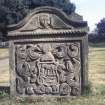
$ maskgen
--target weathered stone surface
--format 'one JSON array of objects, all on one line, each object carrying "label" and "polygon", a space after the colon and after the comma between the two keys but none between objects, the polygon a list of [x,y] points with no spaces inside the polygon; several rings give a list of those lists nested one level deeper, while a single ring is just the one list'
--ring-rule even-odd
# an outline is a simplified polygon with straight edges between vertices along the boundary
[{"label": "weathered stone surface", "polygon": [[12,26],[8,26],[9,34],[8,32],[8,37],[10,41],[10,61],[11,83],[11,96],[23,97],[28,96],[28,97],[35,96],[76,96],[81,94],[84,88],[87,84],[87,44],[87,36],[86,34],[88,30],[86,22],[73,21],[73,20],[67,17],[64,13],[59,10],[55,8],[47,7],[43,7],[37,9],[24,20],[18,24]]},{"label": "weathered stone surface", "polygon": [[78,42],[72,42],[64,43],[60,42],[62,43],[44,43],[32,44],[28,44],[24,43],[23,45],[20,44],[16,44],[15,47],[15,54],[16,62],[15,60],[16,70],[15,68],[16,76],[16,92],[17,94],[32,95],[55,95],[71,95],[71,91],[75,88],[74,87],[77,89],[77,93],[81,92],[80,91],[80,71],[81,67],[80,54],[80,43]]}]

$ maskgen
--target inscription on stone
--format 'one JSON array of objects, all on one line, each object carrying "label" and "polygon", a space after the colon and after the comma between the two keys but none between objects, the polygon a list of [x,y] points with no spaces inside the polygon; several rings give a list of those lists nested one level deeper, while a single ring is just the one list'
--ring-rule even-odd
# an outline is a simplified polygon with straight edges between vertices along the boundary
[{"label": "inscription on stone", "polygon": [[78,95],[80,92],[80,71],[81,67],[80,52],[80,43],[78,42],[70,43],[72,42],[68,43],[48,43],[22,44],[18,44],[15,46],[16,52],[15,51],[16,63],[16,90],[17,94],[22,95],[46,95],[64,95],[62,96]]}]

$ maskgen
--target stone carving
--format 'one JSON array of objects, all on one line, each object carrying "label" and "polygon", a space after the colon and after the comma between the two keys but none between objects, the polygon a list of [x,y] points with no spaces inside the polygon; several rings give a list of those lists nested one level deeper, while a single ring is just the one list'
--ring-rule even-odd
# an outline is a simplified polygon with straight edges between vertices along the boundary
[{"label": "stone carving", "polygon": [[78,42],[69,42],[67,43],[44,43],[26,44],[17,44],[15,45],[16,53],[15,51],[16,75],[16,90],[17,94],[22,95],[36,95],[34,96],[41,95],[59,95],[63,96],[78,95],[80,92],[81,83],[80,82],[80,71],[81,67],[80,52],[80,43]]},{"label": "stone carving", "polygon": [[61,28],[66,29],[73,29],[73,26],[71,26],[66,23],[64,23],[64,21],[57,16],[55,15],[52,16],[52,14],[44,13],[40,13],[38,14],[37,14],[31,19],[29,21],[25,26],[20,29],[20,31],[24,32],[25,31],[35,31],[39,29],[45,30],[48,29],[63,29]]},{"label": "stone carving", "polygon": [[80,95],[88,84],[87,66],[88,66],[87,62],[88,54],[88,38],[86,34],[87,34],[88,30],[87,22],[74,20],[73,19],[72,20],[73,14],[69,16],[62,11],[57,8],[52,7],[48,6],[44,6],[37,8],[29,15],[22,21],[17,24],[7,26],[6,28],[8,32],[7,33],[7,40],[9,40],[10,51],[10,70],[11,80],[10,89],[11,99],[12,97],[21,98],[27,97],[29,98],[39,96],[75,96]]},{"label": "stone carving", "polygon": [[33,19],[35,20],[30,22],[32,23],[29,24],[36,26],[37,26],[37,28],[43,29],[47,29],[51,27],[52,23],[51,18],[49,14],[42,14],[37,16]]}]

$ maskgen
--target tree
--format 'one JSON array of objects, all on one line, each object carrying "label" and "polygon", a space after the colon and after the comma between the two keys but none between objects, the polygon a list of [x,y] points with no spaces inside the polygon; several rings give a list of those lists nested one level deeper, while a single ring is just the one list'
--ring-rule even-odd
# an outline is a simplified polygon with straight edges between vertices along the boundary
[{"label": "tree", "polygon": [[99,42],[105,42],[105,18],[101,19],[96,25],[96,29],[95,29],[94,33],[89,34],[89,41],[92,42],[96,43]]},{"label": "tree", "polygon": [[3,7],[5,6],[0,5],[0,38],[4,36],[1,36],[5,33],[6,33],[5,29],[7,22],[6,16],[7,10],[7,8]]},{"label": "tree", "polygon": [[[5,17],[7,21],[5,22],[8,24],[13,24],[18,22],[22,19],[23,19],[26,14],[27,14],[26,10],[28,10],[24,7],[23,0],[5,0],[5,2],[1,3],[1,4],[4,9]],[[1,15],[2,19],[4,19],[3,15],[2,17]],[[1,9],[1,5],[0,7]]]},{"label": "tree", "polygon": [[105,34],[105,18],[101,19],[100,21],[97,25],[97,26],[96,30],[98,34]]},{"label": "tree", "polygon": [[45,6],[51,6],[56,7],[62,9],[65,13],[70,14],[70,13],[75,11],[75,5],[74,4],[69,1],[71,0],[26,0],[27,7],[31,9],[36,8],[34,7]]},{"label": "tree", "polygon": [[[27,15],[29,11],[37,7],[42,6],[49,6],[56,7],[63,10],[65,13],[69,14],[75,11],[75,5],[68,0],[1,0],[0,3],[0,19],[7,24],[12,24],[17,23],[21,20]],[[2,10],[3,12],[3,13],[1,12]]]}]

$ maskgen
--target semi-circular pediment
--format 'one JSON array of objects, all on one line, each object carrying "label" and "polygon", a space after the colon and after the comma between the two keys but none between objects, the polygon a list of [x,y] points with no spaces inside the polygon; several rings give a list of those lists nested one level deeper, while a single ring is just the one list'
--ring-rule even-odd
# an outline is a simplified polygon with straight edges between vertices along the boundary
[{"label": "semi-circular pediment", "polygon": [[80,31],[87,28],[87,22],[81,21],[79,22],[71,20],[66,14],[59,9],[51,7],[45,6],[46,7],[41,7],[37,8],[31,13],[23,20],[19,23],[14,25],[9,25],[7,28],[7,29],[10,33],[11,31],[13,35],[14,31],[15,33],[17,32],[18,34],[22,34],[23,31],[23,33],[26,32],[24,33],[28,32],[26,33],[35,32],[33,33],[37,32],[36,33],[40,32],[41,33],[42,31],[46,33],[49,32],[57,32],[55,31],[59,32],[57,31],[62,30],[68,31],[69,29],[69,32],[73,30],[74,33],[75,29],[78,31],[78,30]]}]

